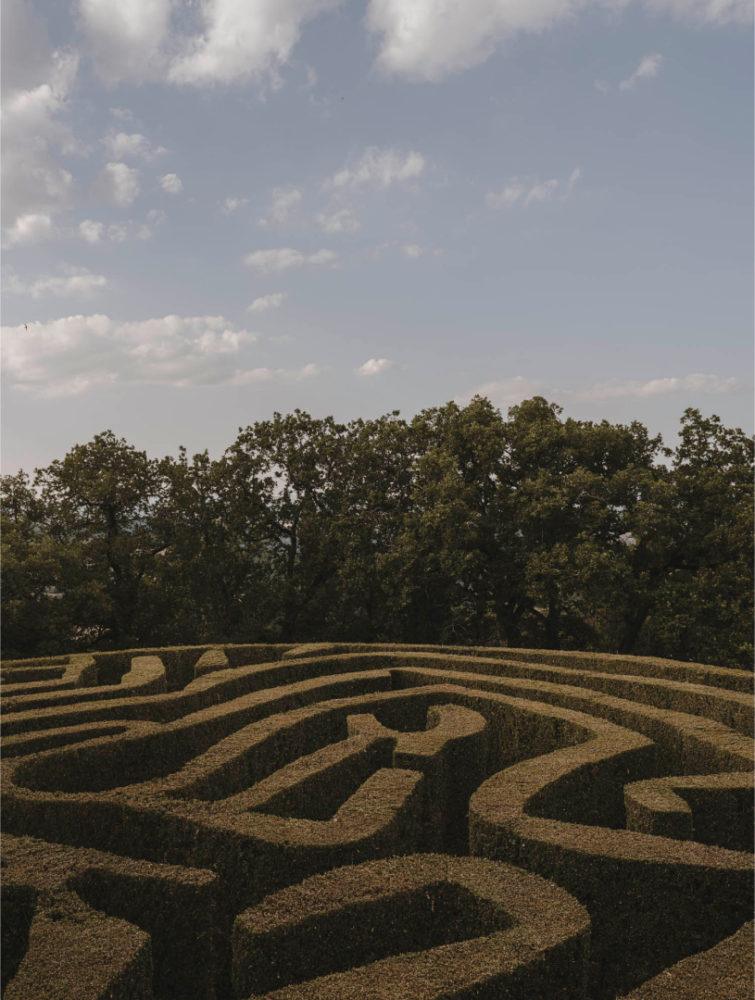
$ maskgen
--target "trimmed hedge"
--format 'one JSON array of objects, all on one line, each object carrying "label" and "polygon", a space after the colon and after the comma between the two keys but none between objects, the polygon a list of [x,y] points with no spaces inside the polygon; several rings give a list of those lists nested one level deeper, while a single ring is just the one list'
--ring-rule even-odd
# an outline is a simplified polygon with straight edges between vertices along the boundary
[{"label": "trimmed hedge", "polygon": [[750,921],[734,934],[708,950],[685,959],[658,975],[627,995],[625,1000],[711,1000],[717,998],[728,1000],[752,1000],[755,975],[755,966],[753,962],[753,933],[755,925]]},{"label": "trimmed hedge", "polygon": [[341,868],[275,894],[235,919],[232,938],[234,995],[241,1000],[251,994],[277,1000],[386,998],[411,997],[416,1000],[474,997],[480,1000],[541,1000],[585,1000],[590,918],[585,910],[565,892],[539,878],[510,867],[474,859],[425,854]]},{"label": "trimmed hedge", "polygon": [[[398,997],[484,995],[494,980],[498,996],[556,996],[513,951],[504,977],[484,942],[515,933],[514,911],[493,907],[472,883],[438,873],[459,862],[499,873],[519,865],[518,879],[550,880],[550,890],[574,896],[592,918],[590,955],[579,938],[579,996],[600,1000],[649,986],[655,975],[733,933],[752,912],[752,700],[742,671],[640,658],[525,650],[311,644],[304,646],[238,644],[95,653],[5,666],[2,787],[4,980],[10,997],[151,996],[226,1000],[235,967],[238,990],[283,997],[357,997],[367,987]],[[241,911],[267,912],[268,903],[283,916],[272,937],[297,975],[283,982],[242,944],[231,961],[232,924]],[[319,914],[308,885],[329,886],[330,871],[344,895],[327,915]],[[408,857],[437,851],[415,886]],[[462,989],[454,976],[481,960],[485,974]],[[103,974],[84,987],[73,970],[99,961]],[[369,865],[394,875],[369,897]],[[67,949],[56,986],[52,985],[52,946]],[[563,971],[555,944],[536,967]],[[542,934],[559,922],[550,903],[542,910]],[[424,957],[431,954],[433,979],[419,980]],[[112,945],[112,963],[97,957]],[[253,966],[262,978],[243,979]]]}]

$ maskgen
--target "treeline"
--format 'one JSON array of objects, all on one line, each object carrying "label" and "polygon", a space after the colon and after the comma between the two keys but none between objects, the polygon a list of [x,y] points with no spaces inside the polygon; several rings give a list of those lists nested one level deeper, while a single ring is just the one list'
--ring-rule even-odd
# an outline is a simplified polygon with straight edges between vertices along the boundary
[{"label": "treeline", "polygon": [[3,654],[8,658],[86,649],[234,641],[346,640],[494,644],[646,654],[746,667],[752,666],[752,562],[753,444],[745,434],[691,408],[684,413],[677,449],[669,450],[643,426],[563,420],[560,408],[538,396],[512,408],[506,419],[487,399],[476,397],[464,408],[452,403],[424,411],[407,423],[397,414],[343,424],[297,411],[244,428],[218,461],[204,453],[154,460],[107,430],[30,477],[23,472],[3,478]]}]

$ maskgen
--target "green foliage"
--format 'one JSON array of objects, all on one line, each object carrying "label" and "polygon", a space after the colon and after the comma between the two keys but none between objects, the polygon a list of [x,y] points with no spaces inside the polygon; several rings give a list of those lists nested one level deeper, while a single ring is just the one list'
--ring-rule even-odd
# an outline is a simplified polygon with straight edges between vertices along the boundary
[{"label": "green foliage", "polygon": [[677,450],[669,451],[637,421],[627,426],[562,419],[560,408],[538,396],[512,408],[506,420],[485,398],[476,397],[464,408],[454,403],[424,411],[408,423],[397,414],[342,424],[297,411],[246,427],[219,460],[203,454],[153,460],[107,431],[29,478],[23,473],[3,478],[3,649],[6,656],[25,656],[72,650],[157,644],[311,640],[473,643],[642,653],[744,667],[752,662],[752,440],[693,409],[684,413]]}]

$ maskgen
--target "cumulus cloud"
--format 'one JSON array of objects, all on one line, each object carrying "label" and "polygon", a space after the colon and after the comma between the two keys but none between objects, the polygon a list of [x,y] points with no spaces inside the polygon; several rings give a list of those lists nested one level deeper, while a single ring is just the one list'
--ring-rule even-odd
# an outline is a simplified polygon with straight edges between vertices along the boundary
[{"label": "cumulus cloud", "polygon": [[293,186],[287,187],[277,187],[273,189],[271,202],[264,216],[257,220],[258,225],[263,228],[267,228],[271,226],[282,226],[291,222],[295,215],[302,198],[301,190]]},{"label": "cumulus cloud", "polygon": [[356,369],[356,374],[360,376],[375,376],[380,375],[396,367],[396,363],[386,358],[372,358]]},{"label": "cumulus cloud", "polygon": [[576,167],[572,172],[567,182],[566,192],[567,196],[571,194],[575,186],[582,177],[582,168]]},{"label": "cumulus cloud", "polygon": [[102,200],[119,207],[127,207],[140,195],[139,169],[119,162],[108,162],[95,180],[95,192]]},{"label": "cumulus cloud", "polygon": [[47,322],[37,322],[2,328],[3,371],[15,387],[42,396],[78,395],[97,385],[136,382],[178,386],[230,383],[237,372],[249,369],[248,347],[256,340],[255,334],[245,329],[236,329],[221,316],[180,317],[175,315],[135,322],[118,322],[105,315],[71,316]]},{"label": "cumulus cloud", "polygon": [[267,367],[260,367],[237,371],[229,380],[230,384],[240,386],[263,382],[270,382],[277,379],[281,379],[297,381],[315,376],[321,373],[323,369],[314,363],[309,363],[298,369],[274,369]]},{"label": "cumulus cloud", "polygon": [[127,223],[114,223],[108,226],[107,231],[107,236],[110,241],[117,244],[126,242],[129,239],[133,224],[131,222]]},{"label": "cumulus cloud", "polygon": [[408,244],[403,246],[403,250],[405,256],[411,259],[417,259],[423,256],[425,252],[424,248],[417,244]]},{"label": "cumulus cloud", "polygon": [[521,32],[540,32],[573,14],[586,4],[587,0],[542,0],[536,3],[526,0],[470,0],[463,4],[450,4],[442,0],[370,0],[367,17],[368,27],[382,38],[377,64],[384,72],[415,80],[438,81],[449,75],[482,63],[492,54],[500,43]]},{"label": "cumulus cloud", "polygon": [[179,194],[183,188],[183,184],[180,178],[174,173],[169,173],[162,176],[159,181],[162,188],[166,193],[173,195]]},{"label": "cumulus cloud", "polygon": [[525,207],[535,202],[542,202],[550,199],[550,198],[558,186],[559,182],[553,178],[544,182],[534,184],[527,193],[524,199],[524,203]]},{"label": "cumulus cloud", "polygon": [[314,363],[308,363],[298,370],[297,374],[299,378],[309,378],[314,377],[322,373],[323,369],[322,367]]},{"label": "cumulus cloud", "polygon": [[552,179],[526,186],[516,178],[512,178],[500,192],[490,191],[486,196],[486,205],[492,210],[507,208],[520,204],[526,207],[536,202],[543,202],[550,198],[558,186],[558,180]]},{"label": "cumulus cloud", "polygon": [[29,245],[46,241],[58,234],[50,215],[34,213],[17,217],[12,226],[6,229],[4,233],[4,247],[10,247],[16,245]]},{"label": "cumulus cloud", "polygon": [[658,53],[651,53],[643,58],[633,73],[627,78],[621,81],[618,88],[623,91],[632,89],[639,80],[652,78],[656,76],[660,68],[662,61],[662,56]]},{"label": "cumulus cloud", "polygon": [[169,151],[163,146],[153,147],[149,139],[141,133],[130,133],[119,132],[107,134],[103,141],[110,159],[115,161],[139,158],[150,161]]},{"label": "cumulus cloud", "polygon": [[679,19],[701,24],[721,25],[731,23],[748,24],[753,18],[753,9],[750,0],[645,0],[645,5],[651,9],[659,12],[671,14]]},{"label": "cumulus cloud", "polygon": [[426,165],[424,157],[414,150],[404,154],[393,148],[382,149],[374,146],[366,149],[357,163],[352,167],[346,167],[336,173],[325,186],[335,189],[369,186],[380,189],[385,189],[394,184],[414,180],[422,174]]},{"label": "cumulus cloud", "polygon": [[284,292],[277,292],[268,294],[254,299],[252,303],[247,307],[247,311],[254,312],[261,312],[279,308],[286,296]]},{"label": "cumulus cloud", "polygon": [[[143,82],[160,79],[179,85],[204,86],[239,84],[254,81],[277,88],[281,85],[281,69],[289,62],[304,25],[317,16],[340,5],[344,0],[217,0],[179,4],[172,0],[134,0],[116,5],[111,0],[78,0],[79,20],[98,74],[109,86],[122,81]],[[597,4],[615,6],[615,0],[471,0],[464,3],[450,3],[446,0],[368,0],[367,26],[381,41],[376,65],[384,72],[417,81],[436,81],[482,63],[506,41],[520,34],[540,33],[574,17],[583,9]],[[749,23],[752,18],[751,0],[635,0],[647,8],[699,24]],[[313,73],[307,67],[307,86],[312,87]]]},{"label": "cumulus cloud", "polygon": [[[29,242],[31,221],[36,218],[33,240],[37,242],[54,234],[53,219],[56,213],[69,207],[74,193],[73,175],[60,162],[59,157],[82,153],[85,149],[75,138],[67,120],[70,104],[70,95],[77,75],[78,59],[74,53],[51,49],[44,24],[34,13],[29,5],[18,0],[11,0],[3,6],[2,54],[3,74],[2,103],[3,135],[2,204],[2,223],[6,230],[5,245]],[[50,220],[45,236],[39,221],[43,216]]]},{"label": "cumulus cloud", "polygon": [[174,83],[200,86],[218,83],[229,84],[267,78],[276,86],[278,71],[288,60],[299,38],[302,25],[322,12],[336,7],[341,0],[257,0],[253,3],[243,0],[206,0],[201,7],[204,23],[200,32],[182,41],[180,54],[172,61],[168,75]]},{"label": "cumulus cloud", "polygon": [[261,273],[272,273],[302,266],[306,264],[335,266],[338,258],[336,253],[327,249],[321,249],[311,254],[307,255],[293,248],[273,248],[275,249],[260,250],[249,253],[244,258],[244,263]]},{"label": "cumulus cloud", "polygon": [[352,234],[360,229],[361,224],[352,209],[344,207],[331,207],[317,214],[316,219],[318,225],[323,232],[335,235],[343,235]]},{"label": "cumulus cloud", "polygon": [[582,175],[582,170],[578,167],[573,170],[566,182],[553,179],[524,184],[520,179],[515,177],[506,182],[503,188],[497,191],[489,191],[486,196],[486,203],[488,208],[494,211],[511,208],[517,205],[528,207],[533,204],[548,201],[560,189],[564,190],[566,197],[570,196]]},{"label": "cumulus cloud", "polygon": [[598,384],[579,394],[580,399],[600,401],[619,398],[644,398],[661,396],[683,392],[707,394],[728,394],[741,391],[742,385],[738,379],[711,374],[696,373],[681,377],[663,377],[647,381],[633,380],[626,381],[612,380]]},{"label": "cumulus cloud", "polygon": [[[377,64],[383,72],[412,80],[433,82],[480,64],[492,55],[502,43],[519,34],[541,33],[574,16],[587,6],[597,6],[596,0],[470,0],[464,3],[449,3],[445,0],[370,0],[367,15],[368,28],[382,39]],[[644,6],[658,12],[669,13],[683,20],[718,25],[732,22],[749,23],[752,18],[752,6],[749,0],[643,0]]]},{"label": "cumulus cloud", "polygon": [[97,244],[106,239],[114,243],[123,243],[134,238],[145,241],[153,238],[158,228],[166,223],[168,216],[162,209],[150,209],[142,221],[131,219],[121,222],[113,223],[106,227],[102,222],[89,219],[82,220],[79,224],[78,229],[80,237],[90,244]]},{"label": "cumulus cloud", "polygon": [[306,258],[307,262],[316,265],[335,266],[338,260],[338,255],[334,252],[328,249],[319,249],[319,250],[310,255]]},{"label": "cumulus cloud", "polygon": [[158,228],[165,224],[167,220],[167,215],[162,209],[152,209],[147,213],[145,222],[138,227],[137,236],[139,239],[146,240],[151,239]]},{"label": "cumulus cloud", "polygon": [[542,382],[519,375],[488,382],[457,398],[457,403],[466,405],[476,394],[488,398],[495,405],[503,409],[519,404],[524,400],[540,393],[544,387]]},{"label": "cumulus cloud", "polygon": [[97,73],[106,84],[113,85],[121,81],[144,82],[161,78],[166,72],[166,54],[169,35],[172,0],[131,0],[127,3],[114,3],[110,0],[78,0],[79,19]]},{"label": "cumulus cloud", "polygon": [[104,289],[109,284],[105,276],[93,273],[85,268],[61,265],[61,275],[41,277],[31,282],[25,282],[15,275],[10,275],[5,284],[7,293],[29,296],[35,300],[49,295],[60,297],[89,296],[93,293]]},{"label": "cumulus cloud", "polygon": [[79,222],[78,230],[81,237],[87,242],[91,244],[96,244],[102,239],[105,229],[104,223],[94,220],[86,219]]},{"label": "cumulus cloud", "polygon": [[521,182],[514,178],[508,182],[504,188],[498,192],[491,191],[486,194],[486,205],[492,210],[510,207],[522,200],[525,195],[527,190]]},{"label": "cumulus cloud", "polygon": [[235,212],[242,207],[247,204],[249,199],[244,197],[229,196],[221,203],[220,208],[221,214],[229,215]]}]

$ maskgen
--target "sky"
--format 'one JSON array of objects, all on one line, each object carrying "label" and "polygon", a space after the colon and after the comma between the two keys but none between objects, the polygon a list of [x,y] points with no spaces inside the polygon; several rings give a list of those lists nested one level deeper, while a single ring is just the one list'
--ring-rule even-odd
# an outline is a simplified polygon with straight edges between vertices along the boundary
[{"label": "sky", "polygon": [[243,426],[298,409],[344,421],[399,410],[407,419],[424,408],[485,395],[503,410],[539,394],[579,420],[640,421],[672,446],[687,406],[752,432],[753,112],[752,4],[746,0],[128,0],[3,0],[2,345],[3,472],[42,467],[107,428],[156,458],[185,448],[219,457]]}]

